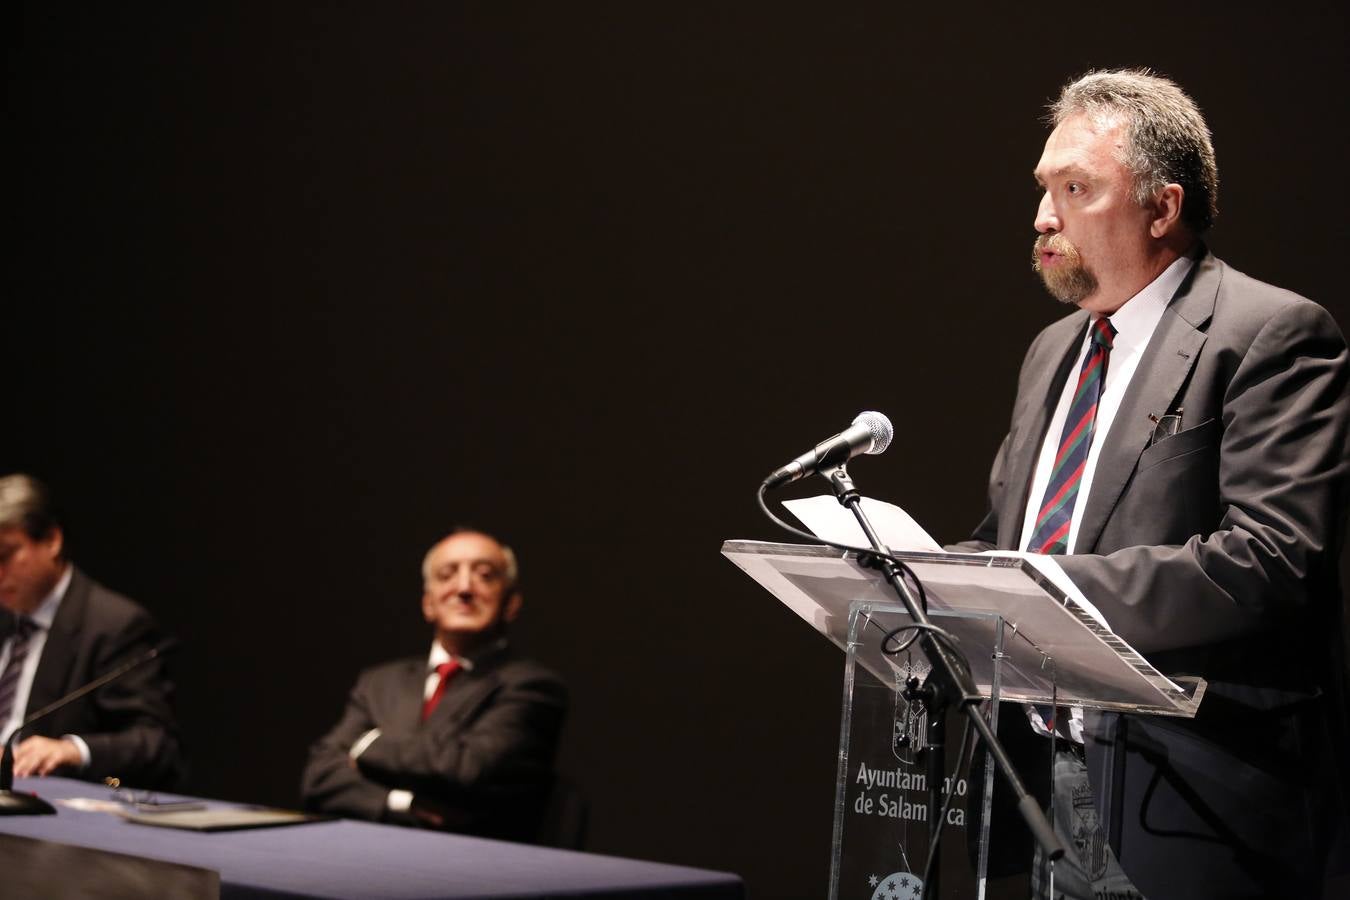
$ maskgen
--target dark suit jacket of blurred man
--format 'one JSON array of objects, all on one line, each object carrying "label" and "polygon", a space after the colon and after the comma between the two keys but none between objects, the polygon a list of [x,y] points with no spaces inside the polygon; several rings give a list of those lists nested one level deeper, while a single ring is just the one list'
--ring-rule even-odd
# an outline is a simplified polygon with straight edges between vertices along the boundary
[{"label": "dark suit jacket of blurred man", "polygon": [[[456,673],[427,722],[420,721],[427,662],[425,657],[394,661],[361,672],[340,722],[313,746],[301,782],[306,807],[361,819],[422,825],[413,815],[386,810],[389,790],[408,790],[444,815],[444,830],[510,840],[533,841],[552,776],[552,767],[566,708],[566,691],[560,679],[542,666],[517,656],[507,647],[498,647],[474,660],[474,668]],[[383,734],[352,766],[348,754],[355,740],[374,727]]]},{"label": "dark suit jacket of blurred man", "polygon": [[[185,772],[172,705],[173,687],[161,659],[132,670],[113,683],[61,709],[26,729],[22,734],[57,738],[67,734],[77,734],[90,748],[90,765],[81,771],[63,769],[55,773],[97,782],[112,776],[133,787],[172,789],[180,786]],[[147,611],[129,599],[104,587],[74,566],[69,586],[60,604],[39,661],[26,708],[29,714],[96,679],[160,642],[162,633]],[[2,615],[5,638],[14,626],[14,616]]]}]

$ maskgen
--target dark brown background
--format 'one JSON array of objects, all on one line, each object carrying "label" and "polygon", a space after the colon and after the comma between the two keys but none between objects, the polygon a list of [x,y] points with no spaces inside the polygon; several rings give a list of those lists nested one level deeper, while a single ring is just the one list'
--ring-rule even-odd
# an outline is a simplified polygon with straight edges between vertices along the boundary
[{"label": "dark brown background", "polygon": [[188,646],[176,664],[196,792],[290,805],[307,744],[334,720],[358,667],[427,648],[417,608],[421,552],[455,521],[503,534],[520,550],[528,594],[519,640],[568,679],[576,700],[561,759],[594,800],[593,850],[742,872],[756,898],[822,897],[827,870],[842,656],[717,555],[722,538],[776,536],[752,504],[759,478],[870,407],[889,412],[900,434],[891,452],[852,467],[864,491],[902,503],[943,540],[961,538],[982,514],[984,477],[1007,420],[1015,371],[1030,336],[1061,313],[1028,273],[1041,107],[1066,78],[1092,66],[1148,64],[1179,79],[1209,115],[1224,178],[1213,248],[1243,271],[1321,300],[1345,326],[1347,14],[1339,3],[1259,15],[1221,4],[1101,14],[1031,5],[1018,14],[904,9],[893,2],[792,12],[775,4],[280,4],[75,6],[40,3],[7,14],[8,250],[0,470],[24,469],[48,478],[67,500],[71,546],[82,567],[149,606]]}]

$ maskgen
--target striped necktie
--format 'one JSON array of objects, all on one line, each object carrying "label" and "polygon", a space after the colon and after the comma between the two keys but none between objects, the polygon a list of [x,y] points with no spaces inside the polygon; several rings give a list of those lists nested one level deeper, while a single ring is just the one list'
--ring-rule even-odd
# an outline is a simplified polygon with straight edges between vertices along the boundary
[{"label": "striped necktie", "polygon": [[1063,554],[1067,550],[1073,512],[1092,440],[1097,409],[1115,331],[1109,320],[1103,317],[1094,320],[1091,327],[1091,339],[1081,367],[1077,385],[1064,426],[1050,478],[1027,549],[1031,552],[1045,554]]},{"label": "striped necktie", "polygon": [[14,702],[20,678],[29,649],[30,639],[39,627],[33,620],[24,615],[17,618],[17,625],[10,647],[9,659],[3,672],[0,676],[0,728],[3,728],[13,712]]}]

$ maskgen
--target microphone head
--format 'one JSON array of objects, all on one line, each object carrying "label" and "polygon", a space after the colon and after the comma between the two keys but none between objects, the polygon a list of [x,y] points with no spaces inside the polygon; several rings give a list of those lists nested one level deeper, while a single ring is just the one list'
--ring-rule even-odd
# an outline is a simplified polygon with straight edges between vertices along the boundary
[{"label": "microphone head", "polygon": [[885,451],[892,441],[894,434],[892,423],[885,414],[875,411],[864,411],[854,419],[853,424],[864,426],[869,430],[871,437],[871,446],[862,452],[875,455]]}]

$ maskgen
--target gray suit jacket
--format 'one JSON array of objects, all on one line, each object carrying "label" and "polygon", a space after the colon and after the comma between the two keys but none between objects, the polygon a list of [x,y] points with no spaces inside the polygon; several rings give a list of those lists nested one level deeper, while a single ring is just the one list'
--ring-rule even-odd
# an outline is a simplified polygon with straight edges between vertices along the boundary
[{"label": "gray suit jacket", "polygon": [[[1195,721],[1089,714],[1088,759],[1102,821],[1126,871],[1148,897],[1308,896],[1318,876],[1333,831],[1344,824],[1347,806],[1337,772],[1344,760],[1346,707],[1338,566],[1350,488],[1350,363],[1344,338],[1325,309],[1305,299],[1251,279],[1205,252],[1168,306],[1107,434],[1083,514],[1075,554],[1061,559],[1063,567],[1118,633],[1165,673],[1203,675],[1210,687]],[[1034,340],[1023,363],[1011,426],[991,472],[989,513],[966,548],[1017,547],[1037,452],[1089,317],[1081,310],[1048,327]],[[1183,431],[1152,444],[1150,416],[1183,411]]]},{"label": "gray suit jacket", "polygon": [[[472,670],[457,673],[428,721],[419,721],[427,666],[425,658],[408,658],[361,672],[338,725],[313,745],[302,776],[301,797],[306,808],[344,816],[411,825],[421,824],[414,816],[388,812],[385,802],[390,789],[406,789],[444,815],[446,830],[514,840],[532,840],[552,777],[552,768],[566,708],[566,689],[556,675],[539,665],[502,650],[478,660]],[[348,751],[361,734],[378,727],[383,734],[361,755],[357,769],[349,764]]]},{"label": "gray suit jacket", "polygon": [[[23,733],[55,737],[70,733],[80,736],[90,748],[91,765],[83,771],[60,771],[56,774],[98,781],[113,775],[133,787],[169,789],[181,786],[184,768],[172,703],[174,689],[161,658],[133,670],[104,688],[74,702],[31,726]],[[36,671],[26,710],[29,714],[79,688],[159,643],[162,635],[151,616],[136,603],[103,587],[76,568],[53,622]]]}]

